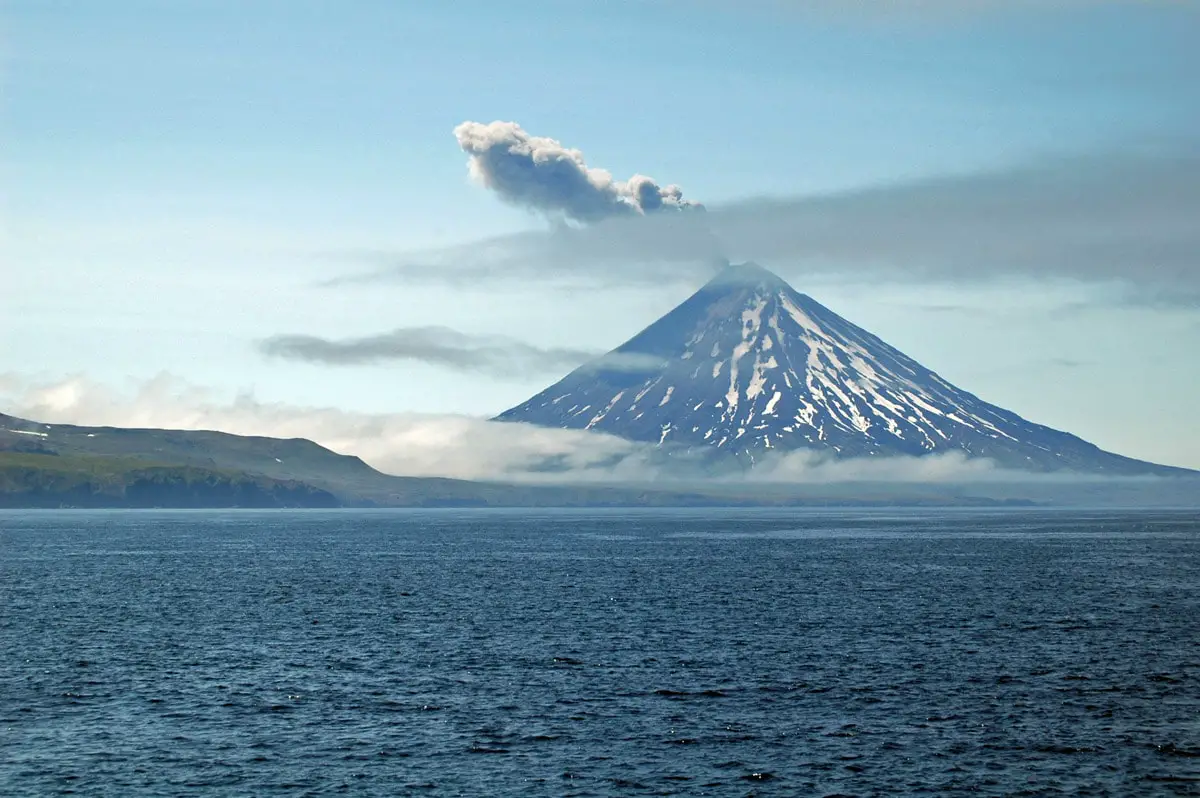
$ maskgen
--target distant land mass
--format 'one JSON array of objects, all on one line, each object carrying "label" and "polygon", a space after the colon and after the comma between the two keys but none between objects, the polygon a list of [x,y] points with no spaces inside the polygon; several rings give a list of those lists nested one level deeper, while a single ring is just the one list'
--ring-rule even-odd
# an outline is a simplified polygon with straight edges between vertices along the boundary
[{"label": "distant land mass", "polygon": [[[631,489],[596,487],[517,486],[438,478],[391,476],[373,469],[357,457],[339,454],[308,440],[235,435],[221,432],[51,425],[0,414],[0,507],[281,507],[564,506],[601,504],[636,505],[656,502]],[[676,492],[676,502],[688,498]]]},{"label": "distant land mass", "polygon": [[1106,479],[1059,483],[1037,480],[1026,483],[964,484],[865,482],[799,484],[705,481],[656,483],[652,485],[525,485],[386,475],[355,457],[338,454],[307,440],[241,436],[218,432],[47,425],[0,414],[0,508],[284,508],[621,507],[1016,507],[1034,505],[1200,507],[1200,478]]},{"label": "distant land mass", "polygon": [[[222,432],[53,425],[0,414],[0,507],[198,507],[301,508],[366,507],[913,506],[1005,506],[1038,503],[1092,506],[1200,506],[1200,472],[1149,463],[1107,452],[1070,434],[1036,424],[969,394],[792,288],[768,270],[751,264],[728,268],[682,304],[620,347],[575,371],[526,402],[501,414],[496,421],[599,431],[646,444],[652,466],[666,476],[643,484],[554,483],[556,463],[547,463],[540,482],[515,484],[386,475],[354,456],[339,454],[308,440],[234,435]],[[964,483],[859,481],[802,484],[744,478],[773,457],[806,450],[827,458],[919,458],[943,454],[988,459],[1007,471],[1005,480]],[[1013,479],[1012,473],[1030,473],[1029,480]]]},{"label": "distant land mass", "polygon": [[1108,452],[1073,435],[1032,422],[962,390],[888,344],[791,287],[774,273],[755,264],[730,265],[688,299],[618,348],[586,364],[496,419],[557,428],[593,430],[651,444],[676,455],[740,461],[747,469],[782,453],[807,450],[837,459],[901,455],[919,457],[956,452],[971,458],[986,458],[1006,470],[1122,476],[1183,476],[1197,472],[1150,463]]},{"label": "distant land mass", "polygon": [[231,470],[182,465],[169,465],[131,458],[64,456],[41,453],[0,452],[0,507],[147,508],[163,507],[176,508],[335,508],[342,504],[332,492],[292,480],[278,480]]}]

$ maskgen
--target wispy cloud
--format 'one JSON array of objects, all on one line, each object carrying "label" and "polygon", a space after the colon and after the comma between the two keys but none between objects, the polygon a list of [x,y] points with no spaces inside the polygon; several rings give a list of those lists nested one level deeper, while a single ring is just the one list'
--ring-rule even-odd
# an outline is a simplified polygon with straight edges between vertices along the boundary
[{"label": "wispy cloud", "polygon": [[265,339],[258,344],[260,351],[268,356],[330,366],[350,366],[395,361],[419,362],[502,378],[515,378],[564,373],[597,356],[600,352],[564,347],[543,347],[503,336],[474,336],[441,325],[399,328],[383,334],[355,338],[333,339],[310,335],[282,334]]},{"label": "wispy cloud", "polygon": [[477,373],[500,378],[523,378],[547,375],[560,375],[576,369],[617,372],[641,372],[654,370],[662,366],[661,358],[637,353],[610,352],[564,347],[542,347],[500,335],[472,335],[444,326],[399,328],[383,334],[354,338],[334,339],[298,334],[281,334],[259,341],[258,350],[267,356],[329,366],[355,366],[397,361],[419,362],[463,372]]},{"label": "wispy cloud", "polygon": [[1055,158],[1002,170],[899,183],[824,196],[752,199],[711,208],[707,213],[609,219],[580,229],[563,227],[496,238],[442,251],[372,256],[382,267],[349,278],[354,281],[436,281],[476,283],[491,280],[549,280],[600,285],[697,281],[726,259],[759,261],[788,276],[830,277],[844,280],[963,284],[992,280],[1072,280],[1119,289],[1125,301],[1195,307],[1200,300],[1200,153],[1190,147],[1171,151],[1110,153],[1104,156]]},{"label": "wispy cloud", "polygon": [[1094,365],[1094,361],[1083,360],[1064,357],[1049,358],[1048,365],[1055,368],[1063,368],[1072,369],[1085,367]]}]

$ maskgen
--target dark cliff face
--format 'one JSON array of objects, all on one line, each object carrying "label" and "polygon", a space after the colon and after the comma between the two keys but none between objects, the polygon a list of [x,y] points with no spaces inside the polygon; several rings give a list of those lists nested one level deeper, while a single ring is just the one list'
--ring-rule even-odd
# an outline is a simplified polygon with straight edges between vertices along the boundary
[{"label": "dark cliff face", "polygon": [[793,288],[768,270],[749,264],[726,269],[679,306],[610,353],[582,367],[520,405],[500,414],[499,419],[563,428],[592,429],[677,450],[725,452],[749,465],[775,453],[808,448],[839,457],[931,454],[958,451],[973,457],[987,457],[1006,467],[1037,471],[1068,470],[1109,474],[1187,473],[1110,454],[1072,435],[1031,422],[960,389],[886,343]]}]

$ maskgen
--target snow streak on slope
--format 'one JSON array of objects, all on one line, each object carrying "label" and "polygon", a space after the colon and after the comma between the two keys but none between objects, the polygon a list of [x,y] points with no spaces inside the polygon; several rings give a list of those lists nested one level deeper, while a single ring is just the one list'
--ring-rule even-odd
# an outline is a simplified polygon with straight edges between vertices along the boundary
[{"label": "snow streak on slope", "polygon": [[920,364],[791,287],[769,271],[748,263],[729,268],[681,305],[616,350],[568,375],[563,380],[498,418],[556,427],[593,429],[633,439],[689,449],[709,447],[752,463],[776,451],[817,448],[838,456],[899,454],[916,455],[957,450],[994,459],[1008,467],[1040,470],[1070,468],[1094,472],[1131,473],[1151,471],[1156,467],[1102,451],[1073,436],[1033,423],[960,390]]}]

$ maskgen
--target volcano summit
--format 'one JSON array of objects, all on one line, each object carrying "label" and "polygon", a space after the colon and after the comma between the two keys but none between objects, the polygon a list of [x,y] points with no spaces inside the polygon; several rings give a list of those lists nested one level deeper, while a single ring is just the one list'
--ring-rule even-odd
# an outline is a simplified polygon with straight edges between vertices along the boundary
[{"label": "volcano summit", "polygon": [[596,430],[678,451],[726,453],[751,466],[776,452],[808,449],[839,457],[903,455],[917,456],[958,451],[970,457],[988,458],[1003,467],[1028,471],[1065,471],[1116,475],[1193,473],[1112,454],[1069,434],[1034,423],[966,392],[753,263],[728,267],[688,299],[618,348],[586,364],[527,401],[502,413],[497,420],[525,422],[548,427]]}]

